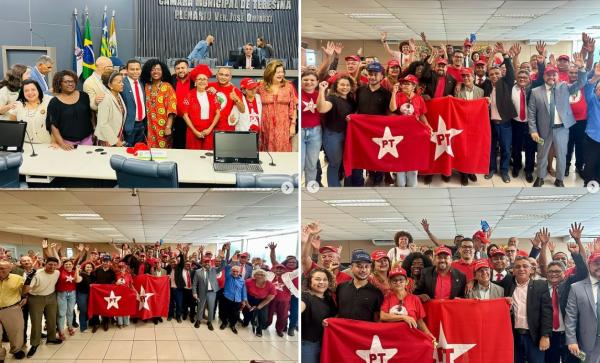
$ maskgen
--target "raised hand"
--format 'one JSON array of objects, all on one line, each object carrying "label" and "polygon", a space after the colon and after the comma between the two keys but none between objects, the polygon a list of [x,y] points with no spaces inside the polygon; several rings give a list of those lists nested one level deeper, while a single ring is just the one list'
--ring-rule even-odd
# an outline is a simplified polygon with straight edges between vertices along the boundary
[{"label": "raised hand", "polygon": [[569,232],[572,238],[576,240],[581,239],[582,233],[584,228],[580,222],[578,225],[576,221],[574,224],[573,222],[570,226]]},{"label": "raised hand", "polygon": [[556,246],[555,242],[551,241],[549,241],[547,245],[548,245],[548,248],[551,253],[555,252]]},{"label": "raised hand", "polygon": [[398,93],[400,88],[400,84],[399,83],[395,83],[397,84],[394,84],[392,92],[394,94]]},{"label": "raised hand", "polygon": [[357,51],[357,55],[362,56],[363,49],[361,46]]},{"label": "raised hand", "polygon": [[409,44],[410,50],[414,52],[416,51],[416,44],[415,40],[411,38],[411,40],[410,38],[408,42]]},{"label": "raised hand", "polygon": [[543,41],[538,41],[536,44],[536,49],[539,55],[540,55],[544,56],[546,52],[546,43]]},{"label": "raised hand", "polygon": [[49,248],[48,247],[48,240],[44,238],[42,241],[42,245],[41,243],[43,249]]},{"label": "raised hand", "polygon": [[579,68],[581,68],[585,65],[584,60],[581,54],[581,53],[576,52],[574,53],[573,54],[574,64]]},{"label": "raised hand", "polygon": [[323,81],[319,83],[319,90],[324,92],[325,91],[328,89],[329,85],[330,84],[326,81]]},{"label": "raised hand", "polygon": [[538,248],[540,248],[540,246],[542,243],[542,242],[540,238],[540,232],[538,232],[534,235],[536,236],[532,239],[530,239],[531,244],[535,247]]},{"label": "raised hand", "polygon": [[430,229],[429,230],[430,226],[427,220],[428,219],[422,219],[421,224],[423,228],[426,233],[429,233]]},{"label": "raised hand", "polygon": [[556,59],[554,55],[555,54],[551,54],[549,57],[549,64],[553,66],[556,66]]},{"label": "raised hand", "polygon": [[419,247],[414,243],[413,243],[409,245],[409,250],[410,248],[411,252],[417,252],[419,251]]},{"label": "raised hand", "polygon": [[494,47],[494,53],[500,53],[504,55],[506,52],[504,48],[504,46],[502,42],[497,42]]},{"label": "raised hand", "polygon": [[521,52],[521,45],[519,43],[515,43],[511,48],[513,49],[514,56],[518,56]]},{"label": "raised hand", "polygon": [[301,231],[301,242],[303,245],[308,241],[310,233],[308,231],[308,227],[306,226],[302,226]]},{"label": "raised hand", "polygon": [[580,250],[578,244],[574,243],[568,243],[567,245],[567,249],[573,254],[579,254],[580,252]]},{"label": "raised hand", "polygon": [[331,41],[328,41],[325,47],[321,47],[323,51],[326,55],[331,56],[334,54],[335,50],[335,43]]},{"label": "raised hand", "polygon": [[599,237],[595,239],[593,243],[593,251],[591,252],[600,252],[600,237]]},{"label": "raised hand", "polygon": [[385,42],[387,38],[387,32],[381,32],[380,35],[381,42]]},{"label": "raised hand", "polygon": [[420,35],[421,40],[425,43],[427,43],[427,41],[426,34],[423,32],[421,32]]},{"label": "raised hand", "polygon": [[318,235],[322,230],[319,222],[314,222],[307,225],[308,231],[311,235]]},{"label": "raised hand", "polygon": [[[549,243],[550,239],[550,234],[547,228],[545,227],[543,228],[541,228],[538,233],[539,233],[539,237],[542,243]],[[537,238],[537,233],[536,236]]]},{"label": "raised hand", "polygon": [[267,247],[271,250],[275,250],[277,246],[277,244],[273,242],[271,242],[267,244]]},{"label": "raised hand", "polygon": [[339,56],[341,53],[343,49],[343,43],[339,42],[334,44],[334,52]]},{"label": "raised hand", "polygon": [[311,241],[311,245],[314,251],[318,251],[320,247],[321,243],[321,239],[319,235],[316,235]]}]

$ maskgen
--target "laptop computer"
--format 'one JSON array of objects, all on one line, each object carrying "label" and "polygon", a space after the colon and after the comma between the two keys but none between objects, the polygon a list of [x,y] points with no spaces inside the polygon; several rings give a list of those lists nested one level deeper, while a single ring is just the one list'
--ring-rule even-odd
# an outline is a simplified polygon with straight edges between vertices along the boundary
[{"label": "laptop computer", "polygon": [[27,124],[26,122],[18,121],[8,121],[0,120],[0,151],[7,152],[23,152],[23,146]]},{"label": "laptop computer", "polygon": [[219,172],[255,172],[260,173],[264,171],[260,165],[258,146],[258,134],[252,132],[234,131],[230,132],[226,131],[216,131],[214,135],[214,149],[213,170]]}]

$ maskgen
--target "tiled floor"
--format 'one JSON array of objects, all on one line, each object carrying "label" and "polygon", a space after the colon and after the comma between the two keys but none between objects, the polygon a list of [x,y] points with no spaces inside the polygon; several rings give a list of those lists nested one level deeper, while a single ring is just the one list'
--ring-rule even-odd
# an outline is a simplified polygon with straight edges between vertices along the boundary
[{"label": "tiled floor", "polygon": [[[490,180],[485,179],[483,174],[477,176],[477,182],[469,182],[467,187],[532,187],[532,183],[527,182],[523,171],[522,170],[517,178],[513,178],[509,171],[511,179],[510,183],[504,183],[499,174],[495,174]],[[430,185],[425,185],[423,181],[423,177],[419,176],[417,187],[422,188],[433,188],[462,187],[460,180],[460,175],[457,173],[453,173],[451,180],[447,183],[442,180],[440,176],[436,175]],[[569,176],[563,179],[565,187],[583,187],[583,179],[575,172],[575,168],[572,164]],[[327,177],[326,175],[328,163],[324,160],[324,153],[320,152],[320,160],[322,167],[322,183],[326,188],[327,184]],[[541,188],[556,188],[554,185],[555,178],[548,174],[544,180],[545,184]],[[534,178],[537,177],[534,170]],[[303,178],[302,185],[305,183]]]},{"label": "tiled floor", "polygon": [[[250,328],[238,327],[238,335],[233,334],[229,328],[221,331],[216,323],[214,331],[210,332],[204,322],[197,330],[189,321],[180,323],[166,321],[155,326],[153,323],[140,323],[119,329],[113,326],[106,332],[101,329],[94,334],[90,331],[83,333],[78,332],[61,345],[40,345],[33,358],[20,361],[8,358],[5,362],[50,363],[72,363],[76,362],[97,363],[112,363],[133,362],[140,363],[153,362],[158,363],[163,362],[226,363],[233,362],[238,363],[254,360],[271,360],[279,363],[286,362],[290,363],[298,361],[298,336],[278,338],[273,327],[264,333],[262,338],[255,337]],[[4,343],[6,349],[9,343]]]}]

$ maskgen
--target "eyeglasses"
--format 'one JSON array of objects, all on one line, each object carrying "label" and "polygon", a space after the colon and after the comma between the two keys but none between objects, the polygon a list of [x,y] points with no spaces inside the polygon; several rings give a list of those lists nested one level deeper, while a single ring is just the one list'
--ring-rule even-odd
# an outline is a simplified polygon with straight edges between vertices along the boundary
[{"label": "eyeglasses", "polygon": [[564,271],[560,270],[548,270],[548,272],[547,270],[548,274],[560,274]]},{"label": "eyeglasses", "polygon": [[70,84],[74,84],[77,83],[73,80],[62,80],[61,83]]}]

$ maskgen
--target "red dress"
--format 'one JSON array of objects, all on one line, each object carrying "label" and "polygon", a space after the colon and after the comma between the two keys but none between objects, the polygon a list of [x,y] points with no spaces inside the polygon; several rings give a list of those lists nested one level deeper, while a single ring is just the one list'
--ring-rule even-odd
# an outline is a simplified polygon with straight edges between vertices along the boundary
[{"label": "red dress", "polygon": [[285,152],[292,152],[292,146],[290,136],[291,119],[296,115],[298,102],[296,93],[291,82],[287,82],[285,86],[280,87],[278,93],[274,94],[269,90],[267,90],[263,82],[258,88],[262,104],[262,110],[260,140],[260,151]]},{"label": "red dress", "polygon": [[[183,103],[183,113],[187,113],[194,127],[197,131],[202,131],[210,127],[217,113],[220,112],[220,107],[215,95],[208,92],[206,94],[208,98],[209,108],[209,115],[208,119],[201,119],[201,106],[198,100],[196,88],[189,91]],[[214,140],[214,131],[202,138],[199,138],[193,133],[191,128],[188,127],[186,133],[186,149],[207,150],[213,150]]]}]

